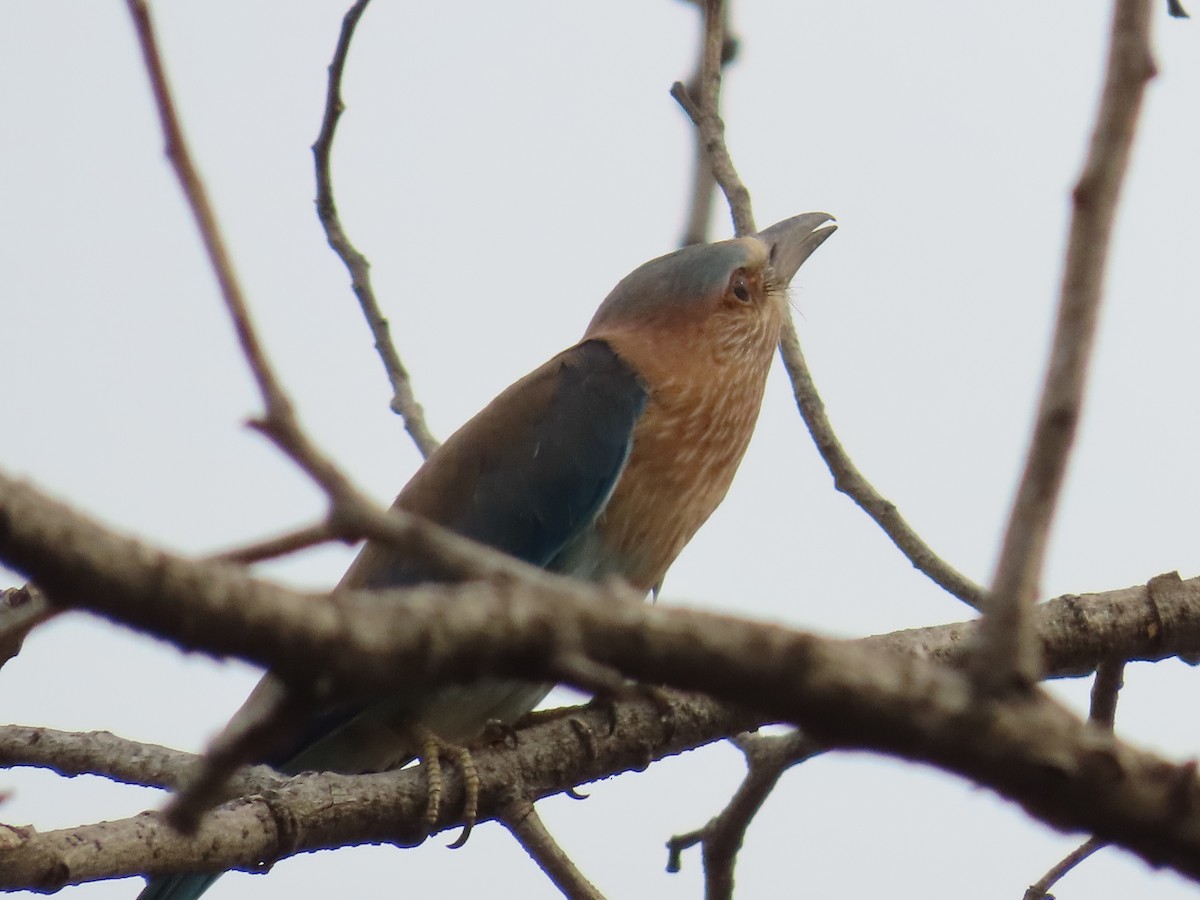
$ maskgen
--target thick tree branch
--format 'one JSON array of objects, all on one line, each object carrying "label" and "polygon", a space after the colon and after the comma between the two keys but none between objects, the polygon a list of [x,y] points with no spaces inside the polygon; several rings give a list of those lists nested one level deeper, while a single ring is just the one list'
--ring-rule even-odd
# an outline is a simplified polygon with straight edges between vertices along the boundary
[{"label": "thick tree branch", "polygon": [[[1173,576],[1163,576],[1143,586],[1099,594],[1058,598],[1038,608],[1038,630],[1049,677],[1075,677],[1097,669],[1097,662],[1112,648],[1131,659],[1156,660],[1180,654],[1191,656],[1200,644],[1200,578],[1183,583]],[[16,725],[0,727],[0,766],[30,765],[52,769],[66,775],[90,773],[130,783],[167,787],[179,786],[186,778],[199,757],[123,739],[103,732],[77,734]],[[863,645],[911,654],[954,667],[964,667],[977,623],[968,622],[899,631],[860,640]],[[768,723],[767,717],[754,717],[752,727]]]},{"label": "thick tree branch", "polygon": [[[159,874],[182,871],[257,870],[286,855],[330,847],[385,841],[408,846],[425,840],[425,774],[415,767],[403,771],[361,776],[305,775],[261,787],[259,794],[228,803],[206,816],[194,838],[183,837],[165,824],[160,814],[146,813],[129,819],[43,833],[26,828],[0,826],[0,890],[27,888],[46,891],[70,884],[142,873]],[[752,720],[704,697],[676,698],[676,717],[667,729],[653,700],[626,701],[619,706],[615,731],[609,734],[608,710],[582,709],[523,731],[516,748],[480,749],[473,755],[481,778],[480,821],[511,815],[514,784],[532,801],[568,789],[578,783],[645,768],[647,752],[660,758],[747,728]],[[464,796],[460,772],[448,768],[436,833],[457,827]],[[581,721],[591,737],[584,742],[570,719]]]},{"label": "thick tree branch", "polygon": [[[197,755],[157,745],[133,741],[105,732],[75,733],[40,727],[5,725],[0,727],[0,768],[27,766],[49,769],[67,778],[89,773],[127,784],[174,789],[188,781],[195,765],[202,759]],[[226,785],[229,796],[273,789],[288,779],[265,765],[241,769]]]},{"label": "thick tree branch", "polygon": [[[211,560],[190,560],[162,552],[108,530],[29,487],[0,475],[0,559],[44,584],[57,603],[88,610],[178,643],[183,648],[244,657],[304,683],[306,670],[318,666],[347,685],[381,687],[393,678],[414,679],[421,670],[396,674],[391,656],[425,644],[425,637],[409,629],[427,619],[439,629],[444,618],[460,620],[465,634],[488,623],[473,621],[468,613],[486,618],[507,602],[516,602],[513,614],[562,602],[572,609],[593,607],[592,618],[618,626],[625,618],[658,615],[718,625],[739,620],[664,607],[646,609],[631,593],[611,585],[595,585],[557,577],[508,559],[508,568],[489,570],[492,552],[480,547],[475,571],[494,584],[432,585],[380,595],[363,592],[323,595],[293,591],[249,575],[243,568]],[[1099,661],[1111,657],[1154,660],[1180,655],[1190,662],[1200,657],[1200,579],[1184,580],[1165,574],[1145,585],[1097,595],[1069,595],[1038,607],[1038,628],[1054,674],[1077,675],[1092,672]],[[864,646],[917,655],[929,661],[958,665],[965,657],[978,625],[964,623],[907,630],[860,641]],[[516,621],[517,639],[531,640],[530,623]],[[427,649],[444,663],[452,657],[440,643]],[[498,626],[485,647],[504,643],[503,629]],[[477,546],[458,538],[467,557]],[[568,634],[570,617],[564,614],[562,632]],[[476,650],[465,646],[457,655],[471,656]],[[543,659],[544,666],[559,665],[558,659]],[[468,678],[479,666],[455,675]]]},{"label": "thick tree branch", "polygon": [[1073,210],[1056,326],[1034,430],[987,602],[975,679],[983,690],[995,692],[1031,686],[1038,680],[1040,669],[1032,618],[1051,525],[1082,410],[1087,371],[1100,308],[1110,240],[1122,183],[1127,169],[1146,85],[1156,72],[1149,38],[1154,5],[1152,0],[1116,0],[1105,83],[1084,169],[1073,193]]},{"label": "thick tree branch", "polygon": [[401,417],[406,429],[423,456],[427,457],[439,445],[426,424],[423,409],[414,396],[409,375],[392,341],[388,320],[384,316],[371,285],[368,260],[351,242],[344,229],[335,203],[330,159],[337,125],[344,108],[341,93],[341,83],[352,36],[369,0],[358,0],[346,14],[330,66],[325,108],[319,134],[312,148],[315,163],[317,192],[316,205],[318,216],[330,245],[345,265],[351,277],[351,284],[375,341],[375,347],[383,363],[393,390],[391,409]]},{"label": "thick tree branch", "polygon": [[[963,675],[914,654],[889,652],[889,641],[835,641],[739,619],[634,602],[614,587],[578,583],[545,575],[495,584],[428,585],[409,591],[337,594],[324,601],[257,580],[236,567],[184,560],[113,535],[21,486],[0,478],[0,559],[32,576],[59,603],[76,605],[190,646],[256,660],[302,686],[317,676],[346,691],[380,691],[403,681],[407,689],[492,674],[540,681],[563,670],[562,659],[581,657],[647,683],[664,683],[738,703],[751,703],[767,719],[796,724],[824,745],[873,750],[938,766],[997,790],[1056,827],[1085,830],[1191,875],[1200,875],[1200,819],[1193,771],[1136,749],[1089,725],[1040,693],[979,698]],[[1128,596],[1143,600],[1129,649],[1152,656],[1178,644],[1191,654],[1200,643],[1200,583],[1163,577]],[[1087,616],[1088,603],[1075,598],[1064,602],[1068,612]],[[1115,654],[1115,635],[1093,661]],[[909,637],[919,647],[929,631]],[[58,524],[47,531],[47,512]]]}]

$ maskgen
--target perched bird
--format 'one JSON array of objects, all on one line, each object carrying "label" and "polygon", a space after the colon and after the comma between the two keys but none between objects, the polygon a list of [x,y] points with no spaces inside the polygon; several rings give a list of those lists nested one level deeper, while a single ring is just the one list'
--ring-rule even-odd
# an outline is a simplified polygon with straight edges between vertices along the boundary
[{"label": "perched bird", "polygon": [[[787,219],[755,235],[708,245],[690,246],[643,264],[620,282],[599,307],[581,341],[509,387],[436,450],[401,491],[394,505],[547,570],[589,580],[618,576],[640,591],[656,592],[672,562],[725,496],[751,437],[784,318],[787,288],[800,265],[837,227],[828,214],[810,213]],[[394,694],[365,705],[328,710],[316,717],[300,742],[268,761],[287,774],[315,770],[357,773],[399,766],[419,754],[412,735],[420,728],[450,743],[477,738],[489,721],[514,722],[546,695],[550,686],[494,679],[420,694]],[[406,558],[389,546],[368,542],[343,577],[340,588],[391,588],[436,579],[419,559]],[[138,900],[195,900],[220,876],[193,873],[152,878]],[[230,724],[251,720],[284,686],[268,673]]]}]

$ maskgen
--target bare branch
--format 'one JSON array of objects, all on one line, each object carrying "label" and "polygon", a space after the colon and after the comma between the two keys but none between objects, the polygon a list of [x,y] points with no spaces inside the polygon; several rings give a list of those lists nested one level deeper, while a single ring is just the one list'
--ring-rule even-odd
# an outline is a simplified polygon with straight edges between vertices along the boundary
[{"label": "bare branch", "polygon": [[237,728],[227,725],[207,749],[164,809],[164,819],[174,828],[185,834],[194,833],[203,814],[234,794],[228,787],[231,776],[247,761],[272,758],[275,752],[303,727],[316,705],[312,697],[296,689],[282,687],[265,702],[259,716],[249,719],[237,719]]},{"label": "bare branch", "polygon": [[833,476],[835,488],[848,496],[875,521],[916,568],[941,587],[973,608],[980,609],[984,596],[984,589],[942,559],[926,544],[901,515],[894,503],[883,498],[857,468],[840,443],[830,423],[802,352],[791,316],[785,321],[780,346],[780,353],[791,382],[796,404],[819,452]]},{"label": "bare branch", "polygon": [[362,536],[353,530],[373,506],[305,435],[296,417],[290,400],[280,385],[254,328],[245,298],[203,184],[193,163],[175,110],[148,9],[144,0],[127,0],[155,99],[165,138],[167,156],[173,167],[194,217],[242,350],[258,386],[265,408],[264,418],[250,422],[251,426],[266,436],[325,490],[331,501],[330,527],[340,535],[352,538]]},{"label": "bare branch", "polygon": [[344,108],[341,93],[341,82],[352,36],[369,0],[358,0],[346,14],[330,66],[325,108],[319,134],[312,148],[315,163],[317,192],[316,203],[318,216],[331,246],[345,265],[351,277],[352,286],[374,338],[376,349],[383,363],[393,389],[392,410],[401,416],[406,429],[423,456],[427,457],[439,444],[426,425],[423,409],[414,396],[409,375],[392,341],[389,325],[376,298],[370,279],[368,260],[352,243],[346,234],[335,204],[330,159],[337,125]]},{"label": "bare branch", "polygon": [[706,887],[706,900],[724,900],[733,896],[735,863],[749,825],[787,769],[821,752],[821,747],[798,732],[773,736],[745,734],[732,740],[746,755],[748,771],[736,793],[722,812],[697,831],[675,837],[668,841],[669,860],[667,868],[669,872],[681,871],[681,851],[698,843],[702,844]]},{"label": "bare branch", "polygon": [[[681,246],[704,243],[709,240],[710,225],[716,184],[709,156],[698,128],[695,133],[692,188],[686,227],[681,242]],[[702,39],[695,72],[686,84],[673,87],[671,93],[686,111],[690,107],[696,114],[688,113],[694,124],[700,115],[692,103],[691,97],[700,96],[707,45]],[[736,59],[739,41],[729,33],[728,6],[722,9],[722,22],[723,42],[720,62],[723,69]],[[704,16],[704,0],[695,0],[695,5]]]},{"label": "bare branch", "polygon": [[[131,741],[106,732],[74,733],[39,727],[0,725],[0,767],[29,766],[48,769],[67,777],[83,774],[98,775],[122,783],[161,788],[177,788],[188,780],[200,758],[193,754],[156,745]],[[255,766],[238,772],[227,784],[230,795],[257,792],[274,788],[288,779],[266,766]]]},{"label": "bare branch", "polygon": [[244,354],[251,368],[269,415],[290,415],[290,404],[279,388],[262,346],[252,325],[242,290],[205,189],[191,158],[174,106],[147,6],[143,0],[126,0],[133,19],[164,133],[166,154],[173,167],[194,217]]},{"label": "bare branch", "polygon": [[538,866],[551,880],[563,895],[571,900],[603,900],[603,896],[597,889],[579,870],[550,834],[530,801],[522,800],[513,804],[511,808],[501,814],[500,819]]},{"label": "bare branch", "polygon": [[1101,660],[1097,668],[1090,699],[1089,720],[1111,731],[1114,726],[1116,708],[1119,692],[1123,685],[1123,675],[1126,661],[1119,658]]},{"label": "bare branch", "polygon": [[[1119,692],[1123,684],[1124,660],[1116,659],[1105,659],[1098,665],[1091,694],[1089,720],[1112,732]],[[1051,896],[1048,892],[1052,886],[1066,874],[1108,843],[1093,836],[1049,870],[1043,877],[1026,891],[1023,900],[1042,900]]]},{"label": "bare branch", "polygon": [[[384,691],[402,681],[408,690],[491,675],[537,681],[555,677],[559,660],[578,654],[641,682],[669,685],[755,706],[765,719],[795,724],[826,746],[872,750],[945,768],[1010,797],[1051,826],[1090,831],[1156,862],[1200,877],[1200,791],[1192,765],[1178,766],[1097,730],[1039,692],[980,696],[963,674],[915,655],[889,652],[887,641],[838,641],[725,616],[644,604],[614,586],[581,583],[535,571],[530,579],[426,585],[406,591],[335,593],[324,601],[250,577],[241,567],[181,559],[107,532],[23,485],[0,477],[0,560],[26,570],[56,602],[89,609],[190,646],[256,660],[297,686],[319,682],[347,692]],[[1163,576],[1125,599],[1142,597],[1129,642],[1161,655],[1164,647],[1184,641],[1190,653],[1200,644],[1200,582]],[[1104,631],[1106,649],[1092,660],[1111,656],[1118,641]],[[1086,623],[1079,597],[1065,605]]]},{"label": "bare branch", "polygon": [[[399,617],[401,627],[425,614],[421,598],[429,598],[431,610],[444,595],[494,597],[504,585],[555,601],[559,597],[624,616],[641,607],[634,598],[612,588],[556,577],[458,538],[451,543],[462,552],[463,571],[498,585],[433,586],[386,595],[373,604],[369,594],[337,594],[331,602],[322,602],[324,595],[296,592],[250,576],[243,568],[214,561],[186,560],[113,533],[22,483],[0,476],[0,560],[42,582],[58,603],[92,611],[195,650],[238,655],[303,681],[306,668],[334,671],[366,684],[377,676],[381,685],[393,674],[386,644],[388,631],[375,632],[375,618]],[[1037,607],[1037,627],[1052,676],[1077,676],[1093,672],[1099,660],[1115,656],[1127,659],[1156,660],[1177,656],[1192,664],[1200,658],[1200,578],[1183,581],[1172,572],[1141,585],[1100,594],[1067,595]],[[976,621],[902,631],[861,640],[863,646],[916,654],[926,660],[954,666],[964,665],[979,626]],[[407,533],[403,517],[386,516],[398,539]],[[399,596],[407,597],[403,611],[392,614],[386,603]],[[412,552],[428,550],[419,540],[413,540]]]},{"label": "bare branch", "polygon": [[273,538],[266,539],[254,544],[236,548],[212,555],[214,559],[246,565],[280,557],[339,539],[343,537],[332,529],[328,521],[323,521],[313,525],[291,531]]},{"label": "bare branch", "polygon": [[676,82],[671,89],[671,94],[680,104],[698,129],[699,137],[709,161],[712,173],[728,200],[736,236],[748,235],[756,231],[749,192],[737,173],[725,142],[725,125],[719,114],[723,56],[725,51],[724,25],[725,21],[724,0],[703,0],[705,13],[703,50],[698,96],[691,96],[682,83]]},{"label": "bare branch", "polygon": [[[847,493],[885,532],[917,568],[941,586],[976,609],[980,606],[984,590],[938,557],[909,526],[892,503],[884,499],[854,466],[832,429],[802,353],[790,314],[784,321],[780,349],[799,410],[840,491]],[[700,146],[729,203],[737,235],[755,232],[749,192],[738,176],[725,143],[724,124],[718,115],[722,64],[727,48],[724,38],[725,6],[723,0],[704,0],[705,27],[700,74],[693,80],[699,84],[698,91],[676,81],[670,92],[696,126]]]},{"label": "bare branch", "polygon": [[1049,889],[1074,868],[1098,850],[1105,846],[1105,843],[1095,838],[1091,838],[1063,859],[1048,871],[1040,880],[1026,890],[1023,900],[1052,900],[1052,895],[1048,894]]},{"label": "bare branch", "polygon": [[982,690],[996,692],[1030,687],[1038,680],[1040,667],[1031,619],[1050,528],[1082,410],[1087,371],[1101,300],[1113,224],[1147,82],[1156,74],[1149,37],[1153,10],[1153,0],[1116,0],[1105,84],[1084,170],[1073,192],[1073,210],[1056,326],[1034,430],[985,610],[976,677]]},{"label": "bare branch", "polygon": [[[186,838],[167,826],[159,814],[145,813],[129,819],[43,833],[25,827],[0,831],[0,890],[27,888],[48,891],[69,884],[130,875],[235,869],[261,871],[263,865],[293,853],[353,844],[389,842],[404,846],[420,843],[427,835],[425,777],[420,769],[413,767],[400,771],[357,776],[307,774],[262,787],[265,792],[223,805],[203,819],[195,836]],[[682,715],[668,735],[654,701],[639,699],[620,704],[618,730],[609,736],[604,710],[578,709],[571,718],[586,720],[595,740],[584,744],[567,718],[547,721],[524,732],[516,748],[482,749],[473,754],[480,778],[480,821],[511,813],[513,784],[520,784],[532,800],[565,791],[575,784],[645,767],[647,753],[658,759],[746,729],[752,720],[708,699],[694,696],[675,698]],[[464,795],[459,771],[447,770],[436,833],[458,827]],[[555,766],[544,765],[547,757],[555,759]]]}]

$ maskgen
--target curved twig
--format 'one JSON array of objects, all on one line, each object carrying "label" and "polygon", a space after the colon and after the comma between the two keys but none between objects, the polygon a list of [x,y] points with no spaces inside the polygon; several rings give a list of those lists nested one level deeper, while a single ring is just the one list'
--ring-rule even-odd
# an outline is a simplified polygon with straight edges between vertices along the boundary
[{"label": "curved twig", "polygon": [[[835,487],[850,496],[884,531],[919,571],[973,608],[980,608],[984,590],[937,556],[900,515],[894,504],[882,497],[852,463],[834,433],[804,359],[791,316],[785,317],[779,350],[790,379],[799,411],[818,449],[834,477]],[[696,126],[699,143],[728,202],[738,235],[755,232],[749,192],[735,170],[724,137],[724,124],[718,114],[722,62],[727,44],[724,37],[725,5],[721,0],[705,0],[705,31],[700,74],[695,78],[700,90],[694,91],[676,81],[670,92]]]},{"label": "curved twig", "polygon": [[737,855],[743,844],[747,829],[785,771],[789,768],[822,752],[822,748],[799,732],[795,731],[784,735],[744,734],[731,740],[746,754],[747,773],[731,800],[719,815],[698,830],[671,838],[668,842],[668,872],[680,872],[682,851],[698,843],[702,846],[707,900],[725,900],[733,897],[734,871]]},{"label": "curved twig", "polygon": [[[685,229],[680,244],[684,246],[708,242],[716,182],[704,141],[698,128],[695,133],[692,186]],[[685,85],[680,85],[681,93],[676,96],[676,88],[672,88],[672,94],[686,111],[690,105],[694,108],[691,98],[700,95],[707,44],[702,42],[695,72]],[[722,67],[728,66],[736,57],[739,45],[738,39],[729,34],[728,6],[723,8],[723,38],[720,62]],[[704,14],[704,0],[695,0],[695,6]],[[699,115],[698,110],[695,116],[689,114],[694,124]]]},{"label": "curved twig", "polygon": [[290,400],[277,378],[254,328],[245,298],[206,191],[193,162],[176,113],[148,8],[144,0],[127,0],[153,93],[165,140],[166,152],[194,217],[242,350],[256,382],[265,408],[263,417],[250,421],[250,426],[267,437],[325,490],[335,508],[330,520],[343,524],[350,518],[339,514],[339,507],[372,506],[302,432]]},{"label": "curved twig", "polygon": [[1104,842],[1095,838],[1091,838],[1055,865],[1037,882],[1026,890],[1023,900],[1052,900],[1052,896],[1047,892],[1068,873],[1098,850],[1105,846]]},{"label": "curved twig", "polygon": [[392,410],[400,415],[406,429],[423,456],[428,457],[439,444],[426,425],[423,409],[413,394],[410,377],[392,341],[388,320],[384,317],[370,281],[370,262],[350,241],[343,228],[334,198],[330,160],[337,124],[344,109],[341,93],[341,83],[350,43],[359,20],[370,0],[358,0],[346,13],[330,66],[325,107],[319,134],[312,147],[316,173],[317,213],[329,243],[349,272],[353,291],[358,299],[393,389]]},{"label": "curved twig", "polygon": [[835,488],[848,496],[873,519],[916,568],[945,590],[975,609],[981,608],[985,590],[941,558],[921,538],[899,512],[895,504],[882,497],[855,465],[840,443],[830,423],[801,349],[791,316],[785,322],[779,351],[790,379],[796,404],[820,454],[833,476]]},{"label": "curved twig", "polygon": [[671,93],[695,125],[710,164],[712,173],[728,201],[736,236],[748,235],[756,231],[749,192],[737,172],[725,142],[725,125],[719,113],[722,65],[726,45],[724,27],[726,17],[724,0],[704,0],[704,33],[698,95],[694,97],[681,82],[674,82]]}]

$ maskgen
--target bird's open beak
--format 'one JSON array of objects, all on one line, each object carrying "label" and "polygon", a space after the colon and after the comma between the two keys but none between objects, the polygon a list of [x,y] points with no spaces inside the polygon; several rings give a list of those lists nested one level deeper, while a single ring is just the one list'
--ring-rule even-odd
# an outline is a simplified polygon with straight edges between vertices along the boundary
[{"label": "bird's open beak", "polygon": [[826,212],[812,212],[793,217],[777,223],[760,232],[755,236],[770,246],[770,266],[779,282],[787,286],[804,261],[837,229],[836,220]]}]

